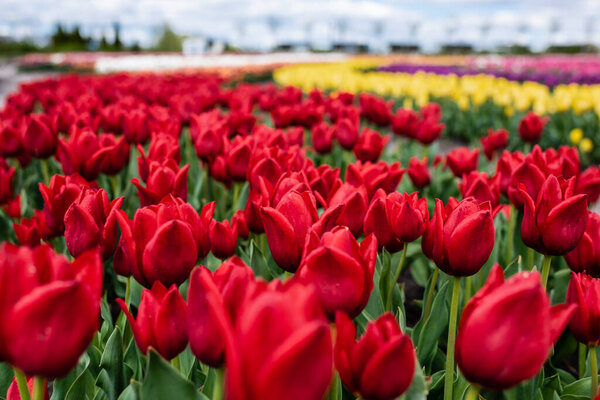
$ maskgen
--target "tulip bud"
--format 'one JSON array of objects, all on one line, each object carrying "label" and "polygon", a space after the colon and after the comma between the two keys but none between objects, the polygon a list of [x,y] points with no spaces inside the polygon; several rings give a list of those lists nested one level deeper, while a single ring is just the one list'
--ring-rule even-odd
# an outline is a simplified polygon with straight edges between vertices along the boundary
[{"label": "tulip bud", "polygon": [[477,169],[479,157],[479,149],[473,149],[472,151],[467,147],[460,147],[451,151],[446,158],[446,163],[456,177],[462,177],[463,174],[467,174]]},{"label": "tulip bud", "polygon": [[325,122],[320,122],[320,123],[313,125],[311,129],[311,138],[313,146],[316,152],[320,154],[326,154],[330,153],[333,147],[333,138],[335,134],[335,127],[327,125]]},{"label": "tulip bud", "polygon": [[487,261],[493,249],[495,235],[492,215],[489,203],[480,203],[471,197],[463,200],[454,206],[449,200],[449,207],[444,207],[442,201],[437,198],[434,214],[423,235],[422,248],[426,256],[432,259],[441,270],[452,276],[470,276],[476,273]]},{"label": "tulip bud", "polygon": [[132,222],[121,209],[117,214],[117,220],[121,229],[121,239],[114,257],[114,269],[120,275],[129,276],[133,275],[136,280],[145,287],[151,287],[155,281],[160,281],[164,285],[181,284],[187,279],[197,260],[205,257],[210,250],[209,231],[209,226],[214,210],[214,202],[206,205],[199,216],[191,205],[173,197],[166,197],[160,204],[137,209]]},{"label": "tulip bud", "polygon": [[104,260],[110,258],[113,254],[117,245],[117,228],[116,213],[120,208],[125,198],[121,197],[110,202],[107,193],[102,189],[97,190],[87,188],[82,190],[80,196],[71,205],[65,214],[65,240],[67,248],[73,257],[77,257],[85,251],[94,248],[100,248]]},{"label": "tulip bud", "polygon": [[360,236],[362,233],[364,217],[368,206],[368,195],[365,186],[363,185],[357,187],[353,186],[348,183],[343,183],[336,188],[338,189],[328,195],[328,209],[342,205],[342,210],[338,220],[339,225],[347,226],[356,237]]},{"label": "tulip bud", "polygon": [[187,199],[188,188],[187,181],[187,176],[189,168],[189,163],[180,169],[174,159],[169,159],[163,163],[155,162],[150,162],[149,171],[146,182],[146,187],[142,186],[137,178],[133,178],[131,181],[137,188],[141,207],[159,203],[163,198],[169,194],[180,198],[185,202]]},{"label": "tulip bud", "polygon": [[548,121],[548,117],[542,118],[532,112],[528,112],[526,116],[521,119],[518,126],[518,131],[519,135],[523,141],[530,143],[537,143],[540,139],[545,125]]},{"label": "tulip bud", "polygon": [[103,268],[101,258],[96,250],[85,252],[71,263],[63,256],[57,254],[46,244],[33,249],[26,247],[19,247],[4,242],[0,247],[0,295],[2,299],[0,307],[0,359],[20,369],[27,375],[51,378],[59,378],[64,376],[76,366],[80,357],[89,345],[98,328],[103,275]]},{"label": "tulip bud", "polygon": [[155,348],[160,355],[169,361],[184,350],[188,343],[186,327],[187,315],[187,307],[176,286],[172,285],[168,290],[162,283],[157,281],[153,285],[151,290],[146,289],[142,290],[142,297],[135,320],[123,299],[117,299],[118,304],[128,319],[136,344],[142,353],[147,354],[149,346]]},{"label": "tulip bud", "polygon": [[296,275],[299,280],[314,284],[323,307],[330,319],[334,318],[336,311],[340,310],[345,312],[352,317],[357,316],[366,305],[373,288],[373,277],[377,253],[377,241],[373,235],[369,235],[360,245],[346,227],[339,226],[331,231],[324,233],[320,239],[314,230],[310,232],[304,251],[304,257]]},{"label": "tulip bud", "polygon": [[337,336],[334,351],[335,365],[345,386],[352,392],[360,394],[361,398],[380,400],[394,399],[401,396],[409,387],[415,372],[416,364],[416,358],[411,339],[408,335],[403,334],[394,316],[390,312],[382,314],[377,320],[368,322],[365,332],[360,339],[356,342],[356,329],[352,321],[342,312],[337,311],[336,316],[336,322]]},{"label": "tulip bud", "polygon": [[588,212],[588,220],[585,232],[578,244],[573,250],[564,255],[565,260],[571,269],[576,272],[585,272],[590,275],[596,277],[600,277],[600,215],[593,212]]},{"label": "tulip bud", "polygon": [[417,134],[419,127],[418,114],[411,109],[404,108],[400,108],[396,110],[396,115],[392,117],[392,129],[395,134],[400,136],[404,136],[408,138],[414,138]]},{"label": "tulip bud", "polygon": [[480,141],[485,155],[488,160],[492,160],[497,153],[504,148],[505,148],[508,143],[509,134],[507,130],[503,129],[499,129],[495,131],[489,127],[487,136],[482,137]]},{"label": "tulip bud", "polygon": [[226,259],[235,254],[235,252],[237,245],[237,231],[230,224],[227,220],[220,222],[213,220],[210,222],[209,235],[211,246],[211,250],[213,254],[216,257],[220,259]]},{"label": "tulip bud", "polygon": [[462,176],[462,180],[459,184],[459,188],[463,198],[472,197],[481,202],[489,202],[493,208],[497,207],[500,203],[500,189],[498,177],[497,175],[490,179],[485,172],[473,171]]},{"label": "tulip bud", "polygon": [[419,128],[415,137],[417,141],[424,145],[429,145],[440,137],[445,127],[445,125],[431,119],[425,119],[420,122]]},{"label": "tulip bud", "polygon": [[597,346],[600,341],[600,280],[587,275],[586,273],[577,273],[572,272],[566,296],[566,304],[573,304],[577,306],[576,311],[573,313],[569,322],[569,328],[575,338],[580,342],[589,346]]},{"label": "tulip bud", "polygon": [[28,153],[34,157],[39,158],[47,158],[53,155],[56,150],[58,142],[58,137],[54,127],[54,122],[48,115],[42,114],[33,114],[28,117],[29,121],[23,134],[23,144]]},{"label": "tulip bud", "polygon": [[16,172],[16,168],[9,165],[4,159],[0,158],[0,204],[4,204],[9,202],[14,196],[13,183],[14,176]]},{"label": "tulip bud", "polygon": [[407,172],[411,181],[416,188],[421,189],[429,185],[431,181],[431,178],[428,167],[428,160],[426,156],[422,161],[413,156],[409,161],[409,166]]},{"label": "tulip bud", "polygon": [[352,150],[358,139],[359,124],[355,121],[349,118],[341,118],[336,121],[336,131],[335,136],[341,147],[347,150]]},{"label": "tulip bud", "polygon": [[577,306],[562,304],[551,307],[549,298],[541,284],[539,272],[521,272],[505,281],[502,269],[496,264],[492,269],[484,286],[468,303],[462,313],[456,340],[456,361],[462,373],[467,380],[488,389],[497,390],[507,389],[535,376],[543,366],[552,349]]},{"label": "tulip bud", "polygon": [[526,190],[524,185],[519,185],[519,190],[525,205],[523,221],[521,225],[521,235],[524,243],[528,246],[545,255],[563,255],[574,249],[581,239],[586,229],[588,218],[587,195],[573,195],[575,178],[561,184],[554,175],[550,175],[542,186],[535,202]]},{"label": "tulip bud", "polygon": [[301,260],[302,251],[309,228],[317,221],[318,216],[314,197],[308,192],[299,192],[292,190],[283,196],[275,208],[269,207],[261,207],[261,213],[262,219],[269,247],[274,260],[283,269],[290,272],[295,272]]},{"label": "tulip bud", "polygon": [[[333,355],[331,333],[313,289],[296,283],[284,285],[279,288],[267,289],[256,295],[248,297],[244,302],[237,322],[228,336],[225,385],[226,398],[234,399],[288,400],[322,399],[325,395],[333,374]],[[298,366],[311,366],[306,368],[298,368]]]},{"label": "tulip bud", "polygon": [[355,163],[349,164],[346,173],[346,182],[356,187],[365,185],[370,200],[378,189],[383,189],[386,193],[390,193],[394,192],[402,179],[404,173],[404,169],[400,167],[400,162],[389,164],[384,161],[379,161],[375,163],[367,162],[363,163],[359,161]]}]

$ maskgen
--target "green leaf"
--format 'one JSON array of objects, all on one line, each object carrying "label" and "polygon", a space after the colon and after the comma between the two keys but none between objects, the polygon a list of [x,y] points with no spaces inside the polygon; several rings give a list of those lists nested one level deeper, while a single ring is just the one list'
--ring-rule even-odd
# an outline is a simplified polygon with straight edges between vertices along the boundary
[{"label": "green leaf", "polygon": [[261,251],[253,239],[251,242],[251,267],[256,275],[264,278],[267,280],[273,279],[273,275],[271,272],[266,258]]},{"label": "green leaf", "polygon": [[245,208],[247,201],[249,193],[249,184],[247,181],[242,188],[239,197],[235,206],[236,211],[237,210],[242,210]]},{"label": "green leaf", "polygon": [[378,263],[381,267],[380,266],[379,286],[378,284],[382,304],[387,304],[387,300],[390,287],[395,283],[391,283],[391,255],[384,249],[378,259],[377,265]]},{"label": "green leaf", "polygon": [[408,390],[403,397],[404,400],[425,400],[428,393],[425,380],[423,374],[421,366],[417,363],[415,370],[415,374],[413,378],[412,382]]},{"label": "green leaf", "polygon": [[570,384],[565,386],[562,393],[561,400],[566,395],[575,395],[582,396],[580,395],[586,396],[589,398],[591,386],[591,378],[584,378],[576,381]]},{"label": "green leaf", "polygon": [[418,359],[421,364],[426,364],[434,355],[438,340],[446,328],[449,314],[448,311],[447,300],[448,282],[443,283],[433,302],[431,313],[420,332],[418,340],[417,351]]},{"label": "green leaf", "polygon": [[97,385],[104,390],[108,399],[112,400],[116,400],[126,385],[125,384],[123,369],[124,365],[123,360],[123,343],[120,329],[116,327],[108,340],[100,361],[100,367],[103,369],[97,379]]},{"label": "green leaf", "polygon": [[118,400],[139,400],[141,397],[141,385],[139,382],[133,381],[130,385],[126,387],[119,397]]},{"label": "green leaf", "polygon": [[8,389],[12,382],[14,375],[13,370],[8,364],[4,363],[0,363],[0,396],[5,397]]},{"label": "green leaf", "polygon": [[194,400],[202,400],[206,398],[194,387],[193,383],[186,379],[167,362],[154,351],[150,349],[148,354],[147,373],[141,388],[141,399],[146,400],[160,400],[171,399]]}]

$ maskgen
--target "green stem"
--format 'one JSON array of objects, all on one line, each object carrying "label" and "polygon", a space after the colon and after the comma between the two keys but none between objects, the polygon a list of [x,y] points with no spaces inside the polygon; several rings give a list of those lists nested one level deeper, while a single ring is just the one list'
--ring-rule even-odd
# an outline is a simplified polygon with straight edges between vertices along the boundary
[{"label": "green stem", "polygon": [[402,159],[401,154],[402,156],[402,148],[403,150],[402,141],[402,137],[400,136],[396,136],[397,146],[397,147],[396,151],[398,156],[398,160],[400,160]]},{"label": "green stem", "polygon": [[472,384],[470,385],[465,397],[465,400],[477,400],[479,395],[480,389],[479,387]]},{"label": "green stem", "polygon": [[43,377],[36,376],[34,379],[33,395],[32,400],[44,400],[44,396],[45,382]]},{"label": "green stem", "polygon": [[534,252],[533,248],[528,248],[527,253],[527,266],[528,270],[532,270],[533,269],[534,261]]},{"label": "green stem", "polygon": [[445,372],[444,400],[452,400],[453,396],[454,366],[454,355],[456,334],[456,330],[458,310],[458,301],[460,289],[460,277],[453,277],[453,288],[448,333],[447,352]]},{"label": "green stem", "polygon": [[471,276],[467,276],[465,280],[465,289],[464,302],[465,306],[466,304],[469,300],[471,296],[472,286],[472,282]]},{"label": "green stem", "polygon": [[579,343],[579,354],[578,358],[579,364],[578,370],[579,378],[580,380],[584,378],[585,374],[586,357],[587,355],[586,347],[583,343]]},{"label": "green stem", "polygon": [[181,372],[180,357],[181,356],[177,355],[171,361],[172,366],[179,372]]},{"label": "green stem", "polygon": [[130,302],[130,297],[131,277],[127,277],[126,284],[125,299],[125,303],[129,308]]},{"label": "green stem", "polygon": [[215,371],[216,374],[213,387],[212,400],[223,400],[224,396],[223,397],[224,391],[223,392],[224,378],[224,372],[223,368],[217,368]]},{"label": "green stem", "polygon": [[596,346],[589,346],[590,355],[591,373],[591,398],[595,397],[598,391],[598,371],[596,351]]},{"label": "green stem", "polygon": [[42,173],[44,181],[44,183],[48,185],[50,181],[48,159],[41,159],[41,163]]},{"label": "green stem", "polygon": [[426,321],[429,316],[430,315],[433,301],[433,296],[436,286],[439,273],[439,269],[436,267],[434,267],[434,270],[426,299],[424,315],[424,320]]},{"label": "green stem", "polygon": [[234,213],[237,209],[237,205],[240,193],[240,190],[241,186],[239,183],[235,182],[233,184],[233,201],[232,208]]},{"label": "green stem", "polygon": [[542,267],[542,284],[544,288],[546,288],[550,270],[552,256],[548,255],[544,255]]},{"label": "green stem", "polygon": [[338,384],[339,376],[337,372],[334,372],[328,396],[327,398],[331,400],[337,400],[338,396]]},{"label": "green stem", "polygon": [[423,145],[422,147],[422,151],[421,160],[426,157],[428,157],[429,152],[429,148],[428,145]]},{"label": "green stem", "polygon": [[402,271],[405,262],[407,250],[407,243],[404,243],[401,257],[392,282],[388,291],[388,295],[386,301],[386,310],[391,311],[391,302],[394,289],[397,283]]},{"label": "green stem", "polygon": [[109,175],[108,178],[111,186],[112,194],[113,199],[117,197],[118,195],[118,191],[117,176],[115,175]]},{"label": "green stem", "polygon": [[513,255],[514,237],[515,230],[516,226],[516,222],[517,212],[516,208],[511,204],[510,206],[510,210],[509,223],[507,235],[506,254],[505,262],[507,266],[512,260]]},{"label": "green stem", "polygon": [[14,369],[14,373],[18,387],[19,391],[20,397],[23,400],[29,400],[31,399],[29,389],[27,383],[27,379],[24,373],[20,370],[16,368],[12,368]]}]

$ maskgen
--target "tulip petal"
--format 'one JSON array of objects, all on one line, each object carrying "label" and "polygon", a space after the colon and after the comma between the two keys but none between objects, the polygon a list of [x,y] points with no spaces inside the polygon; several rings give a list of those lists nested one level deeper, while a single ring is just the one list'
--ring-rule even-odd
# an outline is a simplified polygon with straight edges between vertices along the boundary
[{"label": "tulip petal", "polygon": [[65,215],[65,241],[68,249],[73,257],[77,257],[85,251],[91,249],[100,245],[101,237],[101,232],[99,227],[93,217],[81,207],[77,204],[72,204]]},{"label": "tulip petal", "polygon": [[[329,385],[333,371],[333,362],[331,334],[327,325],[319,321],[306,324],[296,331],[286,340],[282,343],[265,363],[256,383],[257,390],[256,398],[267,400],[277,400],[284,399],[294,400],[317,399],[323,398]],[[314,357],[313,354],[319,354],[319,357]]]},{"label": "tulip petal", "polygon": [[149,282],[160,281],[167,286],[173,284],[181,284],[187,279],[198,257],[198,249],[191,230],[188,224],[178,220],[172,220],[159,227],[154,236],[147,245],[143,255],[143,267],[144,275]]},{"label": "tulip petal", "polygon": [[186,325],[187,314],[186,305],[176,286],[173,286],[167,293],[160,304],[154,323],[154,330],[157,350],[165,359],[169,360],[173,358],[185,349],[188,343]]},{"label": "tulip petal", "polygon": [[[9,344],[10,362],[22,370],[28,375],[42,376],[50,378],[57,378],[66,375],[77,363],[81,354],[85,351],[98,327],[99,304],[78,281],[56,281],[35,289],[23,298],[14,306],[9,319],[10,323],[6,326],[6,339]],[[77,316],[77,323],[73,322],[73,316]]]},{"label": "tulip petal", "polygon": [[487,261],[493,249],[494,243],[494,225],[489,211],[479,211],[463,219],[455,228],[447,244],[447,255],[449,271],[444,271],[454,276],[469,276],[475,274]]},{"label": "tulip petal", "polygon": [[300,243],[296,243],[296,236],[292,224],[286,219],[284,215],[275,209],[270,207],[261,207],[261,214],[269,247],[273,258],[278,265],[283,269],[290,272],[295,272],[298,267],[300,260]]},{"label": "tulip petal", "polygon": [[559,304],[551,307],[551,318],[550,335],[551,343],[554,344],[558,339],[564,330],[572,315],[577,309],[577,304]]},{"label": "tulip petal", "polygon": [[551,255],[562,255],[567,253],[575,248],[586,230],[588,216],[587,199],[587,195],[578,195],[569,198],[562,202],[551,210],[546,219],[544,225],[539,226],[541,232],[543,244]]},{"label": "tulip petal", "polygon": [[415,353],[410,338],[406,335],[400,335],[381,345],[368,362],[361,377],[361,393],[365,398],[390,399],[398,397],[407,390],[411,383],[415,370]]}]

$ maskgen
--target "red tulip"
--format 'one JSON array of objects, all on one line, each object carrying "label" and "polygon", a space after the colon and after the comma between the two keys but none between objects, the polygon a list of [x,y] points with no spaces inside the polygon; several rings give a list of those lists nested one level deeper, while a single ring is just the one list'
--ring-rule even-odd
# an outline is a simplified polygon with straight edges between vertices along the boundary
[{"label": "red tulip", "polygon": [[117,139],[111,134],[104,134],[98,135],[88,128],[81,129],[73,128],[71,132],[68,140],[60,138],[57,153],[57,158],[61,163],[63,170],[66,175],[70,175],[74,173],[78,173],[88,180],[96,179],[100,173],[104,173],[113,175],[121,171],[129,159],[129,145],[123,137]]},{"label": "red tulip", "polygon": [[65,215],[65,240],[67,248],[73,257],[77,257],[85,251],[94,248],[100,248],[102,257],[105,261],[112,256],[116,248],[118,235],[116,214],[125,198],[120,197],[110,202],[107,193],[102,189],[88,189],[82,189],[80,196],[71,204]]},{"label": "red tulip", "polygon": [[28,219],[23,217],[20,224],[13,223],[13,227],[19,244],[34,247],[40,244],[41,240],[49,237],[50,232],[46,224],[45,215],[41,210],[34,210],[34,216]]},{"label": "red tulip", "polygon": [[463,198],[472,197],[481,202],[489,201],[494,209],[496,207],[500,204],[500,189],[499,180],[497,175],[490,179],[485,172],[479,172],[473,171],[468,174],[463,175],[462,180],[459,184],[459,188]]},{"label": "red tulip", "polygon": [[28,153],[32,156],[38,158],[47,158],[51,156],[55,153],[58,143],[58,136],[55,130],[55,123],[47,114],[33,114],[28,117],[29,120],[23,133],[23,144]]},{"label": "red tulip", "polygon": [[586,229],[580,241],[574,249],[563,256],[572,271],[578,272],[584,272],[595,277],[600,277],[600,215],[594,212],[588,212],[588,219]]},{"label": "red tulip", "polygon": [[355,238],[347,228],[339,226],[330,231],[323,234],[321,238],[313,231],[309,233],[302,263],[298,269],[296,276],[302,281],[313,284],[316,289],[323,307],[330,319],[334,318],[336,311],[341,310],[353,317],[357,316],[363,310],[367,303],[373,287],[373,277],[377,253],[377,242],[374,236],[370,235],[359,245]]},{"label": "red tulip", "polygon": [[441,106],[437,103],[428,103],[427,105],[423,106],[420,110],[421,117],[425,120],[429,120],[433,121],[438,122],[442,119],[442,110]]},{"label": "red tulip", "polygon": [[340,184],[337,189],[329,194],[328,199],[328,209],[342,205],[342,210],[338,220],[339,225],[347,226],[356,237],[360,236],[362,232],[364,218],[368,205],[368,195],[365,186],[363,185],[357,187],[353,186],[348,183]]},{"label": "red tulip", "polygon": [[179,142],[177,138],[165,133],[154,133],[148,150],[148,154],[146,155],[142,146],[138,144],[137,147],[139,153],[138,162],[138,171],[141,179],[145,182],[147,181],[151,162],[155,161],[162,164],[171,159],[178,165],[181,160]]},{"label": "red tulip", "polygon": [[175,160],[169,159],[161,163],[157,162],[150,162],[149,171],[146,182],[146,187],[143,187],[137,178],[134,178],[130,181],[137,187],[141,207],[159,203],[163,198],[169,194],[180,198],[185,201],[187,200],[188,187],[187,182],[187,175],[189,168],[189,163],[180,169]]},{"label": "red tulip", "polygon": [[499,129],[495,131],[489,127],[487,136],[483,137],[480,139],[483,150],[485,155],[488,160],[492,160],[497,153],[504,148],[505,148],[508,143],[509,134],[507,130],[503,129]]},{"label": "red tulip", "polygon": [[32,249],[28,247],[18,247],[4,242],[0,247],[0,359],[20,369],[30,376],[41,376],[49,378],[59,378],[65,375],[76,366],[80,356],[85,352],[98,328],[103,275],[102,261],[96,250],[85,252],[71,263],[62,255],[55,254],[49,246],[43,245]]},{"label": "red tulip", "polygon": [[334,351],[335,365],[345,386],[353,393],[359,394],[361,398],[377,400],[386,400],[398,398],[409,388],[416,369],[416,358],[411,339],[408,335],[403,334],[394,316],[389,312],[381,315],[377,320],[368,322],[365,332],[360,339],[356,342],[356,329],[353,322],[342,312],[337,312],[336,317],[337,336]]},{"label": "red tulip", "polygon": [[252,141],[253,137],[248,137],[244,139],[241,139],[237,142],[233,141],[231,148],[227,153],[227,164],[232,180],[241,182],[246,180],[247,173],[252,151],[254,144]]},{"label": "red tulip", "polygon": [[580,342],[589,346],[597,346],[600,341],[600,280],[587,275],[586,273],[577,273],[572,272],[566,296],[566,303],[576,305],[576,311],[573,313],[569,322],[569,328],[574,337]]},{"label": "red tulip", "polygon": [[24,147],[22,138],[20,132],[21,124],[7,119],[0,121],[0,157],[15,157],[23,154]]},{"label": "red tulip", "polygon": [[429,145],[440,137],[445,127],[445,125],[431,119],[425,119],[420,122],[419,128],[415,137],[417,141],[424,145]]},{"label": "red tulip", "polygon": [[314,197],[308,192],[299,192],[292,190],[283,196],[275,208],[269,207],[261,207],[261,213],[262,219],[269,247],[274,260],[283,269],[290,272],[295,272],[300,262],[303,248],[309,228],[317,221],[318,216]]},{"label": "red tulip", "polygon": [[359,128],[359,124],[356,120],[349,118],[341,118],[336,121],[335,128],[336,126],[336,131],[335,135],[337,140],[341,147],[347,150],[352,150],[358,139]]},{"label": "red tulip", "polygon": [[231,219],[231,224],[233,228],[237,234],[238,238],[241,238],[245,240],[249,239],[250,232],[246,221],[244,212],[241,210],[237,210],[234,214]]},{"label": "red tulip", "polygon": [[378,160],[385,146],[389,140],[389,136],[382,137],[377,131],[366,128],[364,128],[353,149],[353,151],[357,159],[363,162],[369,161],[374,162]]},{"label": "red tulip", "polygon": [[480,203],[472,198],[467,198],[456,204],[450,201],[446,208],[440,200],[436,198],[436,205],[434,214],[423,235],[422,248],[426,256],[433,260],[440,269],[451,276],[470,276],[476,273],[487,261],[492,251],[494,244],[494,225],[489,203]]},{"label": "red tulip", "polygon": [[228,337],[226,364],[225,390],[227,399],[236,400],[299,400],[323,398],[331,381],[333,366],[332,342],[330,330],[317,298],[312,288],[296,284],[287,284],[280,288],[267,290],[248,298],[243,304],[237,321]]},{"label": "red tulip", "polygon": [[168,360],[174,358],[186,348],[188,341],[186,328],[187,324],[187,307],[185,302],[174,283],[168,290],[161,282],[157,281],[152,286],[151,290],[146,289],[142,290],[142,297],[135,320],[123,299],[117,299],[118,304],[128,319],[136,344],[142,353],[147,354],[149,347],[156,349],[159,354]]},{"label": "red tulip", "polygon": [[576,177],[576,187],[575,192],[578,194],[588,194],[588,203],[595,203],[600,196],[600,168],[592,166],[589,167]]},{"label": "red tulip", "polygon": [[523,141],[531,143],[537,143],[540,139],[545,125],[548,121],[548,117],[542,118],[532,112],[528,112],[526,116],[521,119],[518,126],[518,131],[519,135]]},{"label": "red tulip", "polygon": [[539,272],[521,272],[505,281],[502,269],[496,264],[492,269],[484,287],[470,300],[462,313],[456,340],[456,361],[462,373],[468,381],[492,390],[505,390],[535,376],[543,366],[552,348],[575,310],[576,306],[563,304],[551,307],[549,298],[540,281]]},{"label": "red tulip", "polygon": [[588,217],[587,200],[587,195],[574,195],[573,191],[575,182],[573,178],[561,184],[555,176],[550,175],[546,180],[540,190],[535,203],[531,196],[527,192],[524,185],[519,185],[519,190],[525,205],[523,221],[521,225],[521,235],[524,243],[528,246],[543,254],[552,255],[563,255],[574,249],[581,239],[586,229]]},{"label": "red tulip", "polygon": [[204,267],[196,268],[192,273],[188,293],[188,306],[190,318],[188,320],[188,332],[191,350],[200,361],[214,367],[220,366],[224,362],[225,340],[226,330],[229,323],[234,323],[237,319],[239,308],[245,297],[251,292],[254,279],[253,271],[237,257],[233,257],[221,264],[214,274]]},{"label": "red tulip", "polygon": [[407,172],[411,181],[416,188],[421,189],[429,185],[431,181],[431,176],[429,172],[428,165],[428,161],[427,156],[421,160],[413,156],[409,161],[409,166]]},{"label": "red tulip", "polygon": [[418,114],[411,109],[403,108],[399,108],[396,112],[395,116],[392,117],[392,129],[395,134],[400,136],[404,136],[410,138],[416,137],[419,127]]},{"label": "red tulip", "polygon": [[84,188],[95,187],[96,185],[89,182],[77,174],[66,176],[62,176],[57,174],[52,177],[48,186],[39,182],[39,190],[44,200],[44,211],[46,223],[51,233],[50,237],[61,235],[64,231],[64,217],[66,212],[72,203],[77,199]]},{"label": "red tulip", "polygon": [[467,174],[478,169],[477,168],[479,159],[479,149],[473,149],[472,151],[467,147],[460,147],[451,151],[446,158],[446,163],[456,177],[462,177],[463,174]]},{"label": "red tulip", "polygon": [[208,204],[203,208],[200,217],[191,205],[173,197],[167,197],[159,204],[141,208],[136,211],[133,221],[129,220],[124,212],[120,210],[116,217],[121,229],[121,239],[114,258],[114,267],[116,272],[121,275],[134,277],[139,283],[146,287],[151,287],[155,281],[159,281],[166,286],[183,283],[188,277],[197,260],[205,257],[210,249],[210,243],[208,235],[209,226],[214,210],[214,202]]},{"label": "red tulip", "polygon": [[394,101],[385,102],[383,99],[371,94],[363,93],[359,95],[359,99],[361,116],[365,117],[369,121],[381,126],[385,126],[390,124],[392,116],[391,109]]},{"label": "red tulip", "polygon": [[331,152],[333,147],[333,136],[334,138],[336,127],[327,125],[325,122],[320,122],[320,123],[313,125],[311,129],[311,138],[313,146],[316,152],[320,154],[327,154]]},{"label": "red tulip", "polygon": [[226,259],[234,255],[237,245],[237,232],[234,226],[230,225],[229,221],[225,220],[220,222],[213,220],[210,222],[209,235],[211,246],[211,250],[214,256],[220,259]]},{"label": "red tulip", "polygon": [[222,119],[222,121],[199,131],[194,141],[194,146],[197,156],[202,160],[206,161],[221,153],[224,145],[224,139],[229,133],[226,121]]},{"label": "red tulip", "polygon": [[354,186],[358,187],[364,185],[366,188],[370,200],[378,189],[383,189],[386,193],[390,193],[394,192],[400,183],[405,170],[401,168],[399,162],[389,164],[384,161],[379,161],[375,163],[368,162],[364,163],[358,161],[355,163],[349,164],[346,173],[346,182]]},{"label": "red tulip", "polygon": [[11,166],[2,158],[0,158],[0,204],[8,203],[14,196],[13,183],[14,176],[16,172],[16,168]]},{"label": "red tulip", "polygon": [[380,248],[385,247],[389,252],[393,253],[402,249],[404,244],[418,239],[422,234],[429,219],[429,214],[427,208],[427,202],[425,198],[417,199],[417,193],[409,194],[396,192],[386,195],[382,190],[378,190],[373,198],[365,216],[363,230],[366,235],[373,233],[377,239]]},{"label": "red tulip", "polygon": [[123,113],[122,121],[123,127],[123,134],[127,142],[133,144],[142,144],[148,141],[151,132],[148,126],[148,118],[147,110],[142,108],[136,108]]}]

